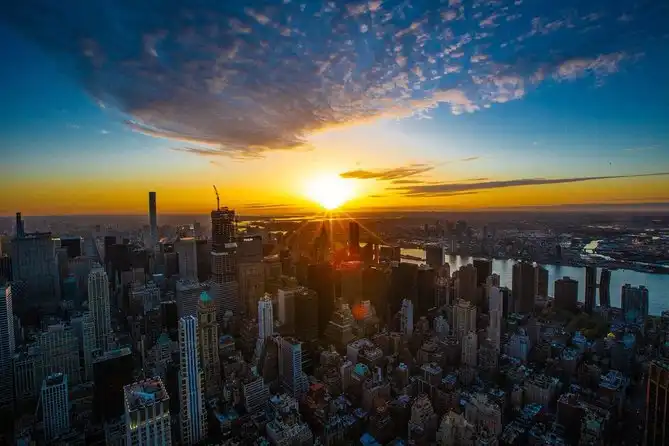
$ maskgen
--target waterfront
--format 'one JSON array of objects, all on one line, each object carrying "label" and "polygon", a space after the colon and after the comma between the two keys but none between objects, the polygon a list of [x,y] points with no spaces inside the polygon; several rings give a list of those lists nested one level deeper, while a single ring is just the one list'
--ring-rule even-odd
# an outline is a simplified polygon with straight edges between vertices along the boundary
[{"label": "waterfront", "polygon": [[[611,270],[611,306],[620,307],[621,289],[624,284],[628,283],[634,286],[642,285],[649,289],[649,312],[653,315],[659,315],[664,310],[669,309],[669,274],[654,274],[622,269]],[[553,297],[554,281],[567,275],[579,282],[579,300],[584,301],[585,273],[585,268],[557,265],[542,265],[549,271],[549,295]],[[493,260],[493,272],[500,275],[501,285],[511,288],[512,280],[512,268],[516,261],[508,259],[506,260]],[[474,257],[451,255],[446,255],[445,260],[450,264],[451,273],[463,266],[473,262]],[[425,259],[425,251],[421,249],[406,249],[402,248],[402,255]],[[402,258],[402,262],[415,263],[424,263],[420,261]],[[597,276],[599,281],[602,268],[598,268]],[[597,286],[597,303],[599,303],[599,291]]]}]

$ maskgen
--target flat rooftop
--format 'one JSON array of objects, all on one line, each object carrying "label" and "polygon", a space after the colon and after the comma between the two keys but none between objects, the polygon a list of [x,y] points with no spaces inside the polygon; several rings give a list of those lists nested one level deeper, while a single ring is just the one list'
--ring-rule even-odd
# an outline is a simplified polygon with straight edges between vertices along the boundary
[{"label": "flat rooftop", "polygon": [[126,408],[130,412],[138,410],[143,407],[152,405],[162,401],[170,400],[161,378],[157,377],[147,379],[133,383],[124,387],[124,396]]}]

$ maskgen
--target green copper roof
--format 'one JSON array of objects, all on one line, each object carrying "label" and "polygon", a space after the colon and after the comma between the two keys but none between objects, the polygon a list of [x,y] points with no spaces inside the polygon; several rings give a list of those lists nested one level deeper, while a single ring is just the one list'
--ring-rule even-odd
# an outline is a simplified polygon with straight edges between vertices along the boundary
[{"label": "green copper roof", "polygon": [[203,291],[200,296],[201,301],[205,302],[209,302],[213,300],[211,298],[209,295],[206,291]]},{"label": "green copper roof", "polygon": [[171,340],[168,334],[164,332],[160,335],[160,336],[157,341],[157,343],[163,345],[169,343],[171,343]]}]

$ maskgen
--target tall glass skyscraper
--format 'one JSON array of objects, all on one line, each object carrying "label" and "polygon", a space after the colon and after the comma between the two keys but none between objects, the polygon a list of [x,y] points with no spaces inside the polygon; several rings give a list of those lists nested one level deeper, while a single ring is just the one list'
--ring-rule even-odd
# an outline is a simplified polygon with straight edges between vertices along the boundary
[{"label": "tall glass skyscraper", "polygon": [[207,431],[205,401],[203,391],[203,382],[204,378],[200,361],[198,324],[196,318],[192,316],[180,318],[179,326],[180,369],[179,367],[181,444],[186,445],[194,445],[205,439],[207,435]]}]

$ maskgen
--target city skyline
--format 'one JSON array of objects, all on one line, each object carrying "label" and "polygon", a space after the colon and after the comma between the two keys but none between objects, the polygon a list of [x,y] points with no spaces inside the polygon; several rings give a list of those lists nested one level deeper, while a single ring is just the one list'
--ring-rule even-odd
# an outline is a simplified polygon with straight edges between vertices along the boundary
[{"label": "city skyline", "polygon": [[[509,209],[592,204],[618,206],[669,203],[668,86],[663,80],[669,75],[665,5],[567,1],[558,9],[521,0],[486,2],[394,2],[286,2],[279,8],[262,2],[247,0],[231,6],[178,5],[160,10],[141,4],[118,5],[103,14],[100,1],[69,5],[43,0],[32,2],[50,14],[31,15],[29,5],[15,5],[0,21],[1,56],[13,62],[0,75],[5,99],[0,106],[0,132],[3,136],[1,188],[9,192],[0,201],[0,215],[145,214],[147,192],[156,191],[160,214],[205,213],[214,208],[213,183],[220,189],[221,203],[247,215],[310,213],[321,210],[312,193],[316,183],[351,188],[344,211]],[[321,31],[321,21],[331,26]]]}]

